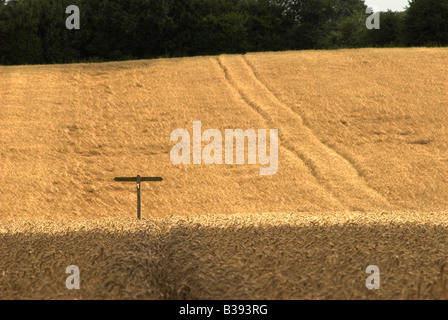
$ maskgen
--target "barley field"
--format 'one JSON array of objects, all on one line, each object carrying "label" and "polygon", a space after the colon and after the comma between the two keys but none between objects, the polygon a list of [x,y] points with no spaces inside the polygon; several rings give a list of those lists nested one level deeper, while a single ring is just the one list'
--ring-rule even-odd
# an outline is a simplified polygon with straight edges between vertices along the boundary
[{"label": "barley field", "polygon": [[[0,66],[0,299],[448,299],[448,130],[448,48],[409,48],[405,49],[366,49],[323,51],[298,51],[86,64],[23,66]],[[170,160],[171,131],[181,128],[192,132],[193,121],[201,121],[203,129],[279,129],[278,171],[275,175],[259,176],[259,164],[174,165]],[[136,183],[113,181],[116,176],[163,176],[163,182],[142,182],[142,220],[136,220]],[[66,266],[79,265],[81,290],[66,289]],[[380,290],[366,289],[366,269],[370,264],[380,267]]]}]

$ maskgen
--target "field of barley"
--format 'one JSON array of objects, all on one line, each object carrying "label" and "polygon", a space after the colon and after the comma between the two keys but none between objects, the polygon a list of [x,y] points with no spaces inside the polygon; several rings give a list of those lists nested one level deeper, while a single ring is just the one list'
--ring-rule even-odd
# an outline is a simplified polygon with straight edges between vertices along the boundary
[{"label": "field of barley", "polygon": [[[0,299],[448,299],[448,48],[410,48],[261,53],[103,63],[33,66],[0,66]],[[181,128],[192,132],[193,121],[201,121],[203,129],[279,129],[278,172],[274,175],[260,176],[258,164],[175,165],[170,161],[171,131]],[[116,176],[163,176],[163,182],[142,182],[142,220],[136,220],[136,183],[113,181]],[[76,264],[80,270],[81,290],[67,290],[65,267]],[[368,265],[379,266],[381,283],[379,291],[366,289]]]}]

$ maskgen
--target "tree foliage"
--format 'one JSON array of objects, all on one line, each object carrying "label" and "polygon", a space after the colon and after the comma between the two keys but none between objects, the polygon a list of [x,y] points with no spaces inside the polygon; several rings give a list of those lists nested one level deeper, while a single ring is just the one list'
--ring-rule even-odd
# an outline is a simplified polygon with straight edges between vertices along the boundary
[{"label": "tree foliage", "polygon": [[407,45],[415,46],[428,45],[434,45],[443,46],[448,44],[448,0],[412,0],[404,18],[404,40]]},{"label": "tree foliage", "polygon": [[[409,9],[403,13],[389,12],[381,14],[381,30],[367,30],[364,23],[367,17],[365,4],[358,0],[9,0],[0,0],[0,64],[13,64],[65,63],[79,61],[97,61],[214,54],[225,53],[243,53],[249,51],[269,51],[299,49],[318,49],[371,46],[444,45],[448,44],[448,0],[412,0]],[[70,5],[78,5],[81,13],[81,30],[68,30],[65,26],[66,15],[65,8]]]}]

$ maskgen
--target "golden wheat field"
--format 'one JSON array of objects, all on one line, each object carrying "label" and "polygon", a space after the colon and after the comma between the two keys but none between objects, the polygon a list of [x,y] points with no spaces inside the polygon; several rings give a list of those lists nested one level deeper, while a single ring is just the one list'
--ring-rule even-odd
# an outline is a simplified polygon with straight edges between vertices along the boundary
[{"label": "golden wheat field", "polygon": [[[87,64],[0,67],[0,299],[448,299],[448,128],[448,48],[410,48],[279,52]],[[201,121],[202,129],[279,129],[278,170],[275,175],[259,175],[260,164],[172,164],[170,132],[180,128],[192,131],[193,121]],[[114,182],[114,176],[163,176],[163,182],[142,182],[142,220],[136,220],[136,183]],[[79,265],[81,290],[66,289],[66,266]],[[366,266],[377,265],[380,269],[381,289],[366,289]]]}]

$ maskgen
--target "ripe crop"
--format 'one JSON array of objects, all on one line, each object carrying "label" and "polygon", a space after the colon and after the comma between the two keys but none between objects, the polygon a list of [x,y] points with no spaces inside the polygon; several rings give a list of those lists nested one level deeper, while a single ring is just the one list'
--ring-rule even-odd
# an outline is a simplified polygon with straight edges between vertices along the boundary
[{"label": "ripe crop", "polygon": [[[447,132],[448,52],[447,48],[411,48],[284,52],[86,64],[0,67],[0,299],[303,299],[447,299],[448,209],[448,136]],[[260,176],[259,166],[249,164],[247,147],[243,164],[172,164],[169,152],[176,143],[170,140],[170,133],[179,128],[191,128],[192,121],[201,121],[203,128],[228,129],[278,129],[278,169],[274,175]],[[142,221],[135,221],[135,183],[114,183],[114,176],[163,176],[163,182],[142,185]],[[66,267],[73,264],[80,267],[81,290],[65,289]],[[377,265],[381,272],[381,290],[366,290],[366,266]]]}]

